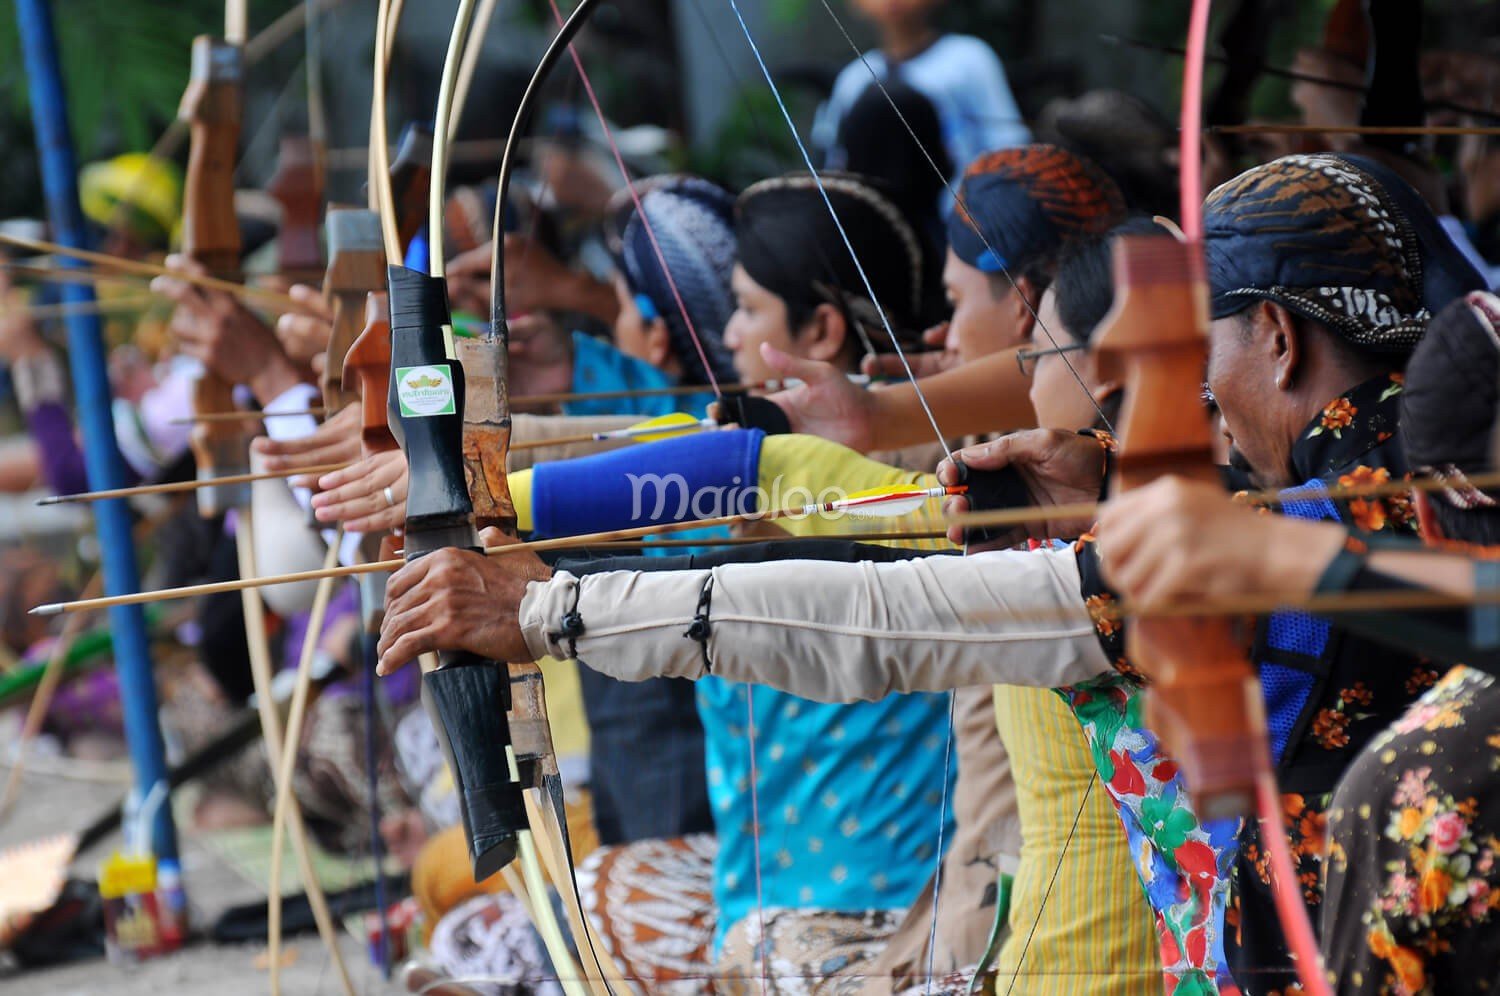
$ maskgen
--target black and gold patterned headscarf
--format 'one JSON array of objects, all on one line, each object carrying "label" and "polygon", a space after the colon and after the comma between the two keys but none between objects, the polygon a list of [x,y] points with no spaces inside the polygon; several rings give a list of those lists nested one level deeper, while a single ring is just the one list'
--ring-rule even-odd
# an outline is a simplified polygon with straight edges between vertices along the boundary
[{"label": "black and gold patterned headscarf", "polygon": [[1386,166],[1364,157],[1319,154],[1288,156],[1253,168],[1212,191],[1205,205],[1205,246],[1215,319],[1237,313],[1258,300],[1269,300],[1326,326],[1358,346],[1377,352],[1406,355],[1421,339],[1431,315],[1455,298],[1484,286],[1482,278],[1460,254],[1416,191]]}]

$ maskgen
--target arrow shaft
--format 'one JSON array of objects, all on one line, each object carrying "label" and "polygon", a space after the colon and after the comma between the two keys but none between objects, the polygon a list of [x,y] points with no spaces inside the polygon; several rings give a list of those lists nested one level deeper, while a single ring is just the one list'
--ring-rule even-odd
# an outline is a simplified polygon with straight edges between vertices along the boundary
[{"label": "arrow shaft", "polygon": [[289,471],[278,471],[228,475],[206,480],[193,480],[131,487],[48,497],[41,500],[37,504],[46,505],[89,502],[111,499],[131,498],[145,495],[179,493],[197,490],[205,487],[252,483],[260,481],[282,479],[305,474],[323,474],[343,469],[350,465],[346,463],[333,463],[310,466]]}]

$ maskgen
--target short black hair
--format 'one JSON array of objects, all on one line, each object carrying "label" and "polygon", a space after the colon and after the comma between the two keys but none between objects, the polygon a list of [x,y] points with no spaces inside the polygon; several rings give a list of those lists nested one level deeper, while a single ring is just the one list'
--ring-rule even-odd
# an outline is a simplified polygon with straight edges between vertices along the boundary
[{"label": "short black hair", "polygon": [[1051,286],[1056,274],[1059,255],[1054,251],[1033,255],[1023,266],[1000,272],[987,272],[991,296],[995,300],[1000,300],[1008,293],[1013,291],[1022,279],[1028,280],[1036,299],[1029,302],[1033,307],[1037,307],[1041,295]]},{"label": "short black hair", "polygon": [[1052,286],[1061,323],[1078,341],[1087,342],[1112,306],[1114,295],[1113,268],[1113,247],[1118,236],[1151,235],[1170,237],[1168,231],[1153,220],[1142,216],[1129,219],[1107,233],[1080,240],[1070,245],[1059,261]]}]

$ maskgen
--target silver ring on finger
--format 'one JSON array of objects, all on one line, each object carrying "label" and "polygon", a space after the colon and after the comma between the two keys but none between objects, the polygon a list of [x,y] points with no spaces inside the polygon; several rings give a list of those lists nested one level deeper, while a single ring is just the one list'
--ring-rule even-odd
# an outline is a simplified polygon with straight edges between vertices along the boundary
[{"label": "silver ring on finger", "polygon": [[387,486],[383,488],[383,494],[388,507],[394,507],[397,503],[391,487]]}]

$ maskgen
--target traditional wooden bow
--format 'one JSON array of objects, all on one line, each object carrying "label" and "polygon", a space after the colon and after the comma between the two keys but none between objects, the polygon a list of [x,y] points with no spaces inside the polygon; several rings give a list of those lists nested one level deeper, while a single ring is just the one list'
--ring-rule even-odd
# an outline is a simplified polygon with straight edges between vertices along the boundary
[{"label": "traditional wooden bow", "polygon": [[277,169],[266,190],[278,201],[282,210],[277,243],[278,275],[294,282],[311,282],[317,280],[324,272],[319,236],[324,188],[324,174],[317,150],[311,138],[304,135],[285,135],[281,139]]},{"label": "traditional wooden bow", "polygon": [[[1134,237],[1121,239],[1115,249],[1115,305],[1093,338],[1101,362],[1124,387],[1124,404],[1118,424],[1117,492],[1138,487],[1165,473],[1202,478],[1217,477],[1211,455],[1212,425],[1200,399],[1206,353],[1209,295],[1204,271],[1201,172],[1201,100],[1210,0],[1193,0],[1184,76],[1181,134],[1181,220],[1185,241]],[[1328,993],[1317,944],[1294,869],[1268,743],[1263,694],[1235,624],[1225,617],[1187,620],[1136,619],[1127,633],[1129,659],[1153,680],[1147,692],[1148,724],[1181,766],[1197,811],[1206,819],[1258,817],[1271,862],[1277,908],[1305,992]]]},{"label": "traditional wooden bow", "polygon": [[[201,35],[193,43],[191,76],[178,116],[190,126],[190,151],[184,193],[182,252],[203,265],[217,278],[238,279],[241,247],[238,223],[233,204],[235,164],[237,160],[243,100],[242,37],[223,40]],[[246,426],[230,422],[195,424],[191,438],[200,481],[248,472],[249,433]],[[205,370],[193,386],[193,412],[194,416],[234,410],[233,384],[211,370]],[[206,517],[222,515],[228,508],[249,503],[247,488],[205,487],[198,494],[200,512]]]},{"label": "traditional wooden bow", "polygon": [[[220,277],[234,277],[239,270],[240,238],[233,197],[243,99],[243,48],[247,14],[242,0],[227,0],[225,39],[201,36],[194,40],[191,79],[181,105],[180,117],[190,125],[190,148],[183,217],[183,252]],[[282,729],[271,688],[272,663],[261,598],[247,589],[242,600],[251,667],[265,740],[273,759],[282,755]],[[191,435],[200,480],[248,471],[248,426],[233,422],[199,422]],[[286,808],[299,869],[320,933],[338,970],[345,992],[353,995],[353,985],[338,945],[337,931],[312,865],[311,848],[299,807],[293,797]],[[241,578],[257,576],[249,486],[243,485],[200,488],[198,505],[205,516],[219,516],[231,508],[237,509],[236,538]],[[194,384],[194,416],[233,410],[233,385],[210,370]]]},{"label": "traditional wooden bow", "polygon": [[[449,546],[480,548],[465,472],[465,376],[456,353],[443,276],[443,173],[458,58],[475,3],[461,0],[440,89],[431,195],[431,274],[392,263],[387,271],[392,336],[389,407],[390,427],[407,455],[408,483],[406,555],[409,560]],[[505,867],[519,854],[526,882],[516,892],[531,897],[531,911],[567,995],[582,996],[586,992],[569,956],[551,909],[537,856],[538,837],[532,835],[523,787],[534,782],[541,757],[526,757],[510,743],[511,674],[504,664],[461,652],[423,661],[423,697],[453,774],[475,879],[480,880]],[[486,437],[501,447],[508,435],[508,412],[504,407],[504,335],[491,335],[489,350],[477,357],[493,380],[489,385],[496,399]],[[389,256],[400,239],[392,187],[383,182],[380,213]],[[500,462],[497,488],[484,490],[484,515],[498,521],[508,518],[508,492]],[[390,0],[382,0],[379,53],[396,27],[387,20]],[[387,70],[377,56],[377,99],[383,99]],[[536,707],[540,709],[540,682],[534,682]],[[377,160],[384,157],[384,142],[377,142]],[[487,478],[489,466],[479,466],[478,474]],[[586,921],[576,925],[588,939]]]}]

